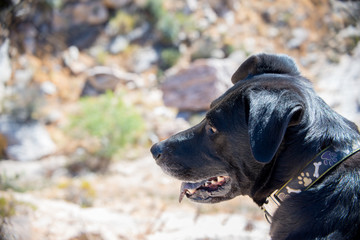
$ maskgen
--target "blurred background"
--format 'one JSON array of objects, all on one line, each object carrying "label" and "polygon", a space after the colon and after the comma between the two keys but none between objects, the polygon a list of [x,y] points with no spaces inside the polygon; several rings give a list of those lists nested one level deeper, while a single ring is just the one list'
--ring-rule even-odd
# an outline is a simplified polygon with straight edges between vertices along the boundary
[{"label": "blurred background", "polygon": [[205,240],[226,239],[268,239],[269,227],[260,210],[250,199],[243,197],[215,205],[198,205],[185,200],[179,205],[180,182],[165,175],[151,158],[149,149],[152,144],[188,127],[200,121],[212,101],[231,86],[230,76],[249,55],[261,52],[287,54],[295,59],[303,75],[312,81],[317,92],[330,106],[359,125],[360,119],[360,3],[356,1],[318,0],[291,1],[283,0],[172,0],[0,0],[0,239],[13,240],[57,239],[64,240],[167,239]]}]

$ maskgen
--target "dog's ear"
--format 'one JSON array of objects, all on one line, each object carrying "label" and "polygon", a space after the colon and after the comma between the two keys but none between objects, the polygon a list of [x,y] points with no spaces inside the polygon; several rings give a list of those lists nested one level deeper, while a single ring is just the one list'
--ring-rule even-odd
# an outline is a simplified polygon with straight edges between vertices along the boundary
[{"label": "dog's ear", "polygon": [[240,66],[235,72],[232,76],[231,80],[233,84],[237,83],[239,81],[256,75],[268,73],[283,74],[296,75],[300,75],[297,67],[293,59],[286,55],[280,54],[277,55],[273,54],[267,54],[261,53],[263,54],[254,55],[250,57],[242,64]]},{"label": "dog's ear", "polygon": [[264,163],[269,163],[275,155],[284,137],[287,128],[299,124],[302,118],[303,112],[303,106],[300,101],[297,100],[295,96],[288,93],[282,94],[278,92],[263,91],[250,91],[248,94],[247,104],[248,118],[248,129],[251,149],[254,157],[258,161]]}]

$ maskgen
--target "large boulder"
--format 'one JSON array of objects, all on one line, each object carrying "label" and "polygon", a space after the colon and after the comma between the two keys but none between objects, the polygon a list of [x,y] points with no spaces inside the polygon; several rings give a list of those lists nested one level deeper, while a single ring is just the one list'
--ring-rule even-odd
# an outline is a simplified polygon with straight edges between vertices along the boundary
[{"label": "large boulder", "polygon": [[199,59],[187,68],[183,68],[171,75],[167,76],[161,87],[163,92],[163,99],[166,106],[178,108],[181,111],[199,111],[208,110],[211,102],[225,92],[231,85],[231,76],[235,71],[238,66],[236,62],[230,59]]}]

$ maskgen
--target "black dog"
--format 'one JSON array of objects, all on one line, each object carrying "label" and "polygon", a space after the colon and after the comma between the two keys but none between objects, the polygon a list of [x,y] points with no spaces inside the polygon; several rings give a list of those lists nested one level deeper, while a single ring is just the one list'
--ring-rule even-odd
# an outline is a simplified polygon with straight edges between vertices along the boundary
[{"label": "black dog", "polygon": [[197,125],[154,145],[151,150],[156,162],[167,173],[185,182],[181,185],[180,202],[184,196],[196,202],[213,203],[230,199],[240,195],[248,195],[264,210],[268,219],[272,222],[270,233],[273,240],[284,239],[360,239],[360,155],[359,151],[360,135],[356,125],[335,112],[316,95],[310,82],[301,76],[293,60],[285,55],[258,54],[251,57],[244,62],[234,74],[232,78],[234,86],[213,102],[204,120]]}]

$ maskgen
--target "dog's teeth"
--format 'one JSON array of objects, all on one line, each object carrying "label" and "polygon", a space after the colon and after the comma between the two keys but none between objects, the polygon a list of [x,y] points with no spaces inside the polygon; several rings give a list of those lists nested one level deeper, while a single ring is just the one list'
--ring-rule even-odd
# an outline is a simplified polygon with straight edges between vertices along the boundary
[{"label": "dog's teeth", "polygon": [[185,195],[191,195],[195,193],[196,191],[196,189],[186,189],[182,191],[179,196],[179,203],[181,203]]},{"label": "dog's teeth", "polygon": [[186,194],[192,195],[193,194],[196,192],[196,189],[186,189]]},{"label": "dog's teeth", "polygon": [[221,184],[224,183],[226,180],[226,178],[222,176],[220,176],[216,179],[219,181],[217,182]]}]

